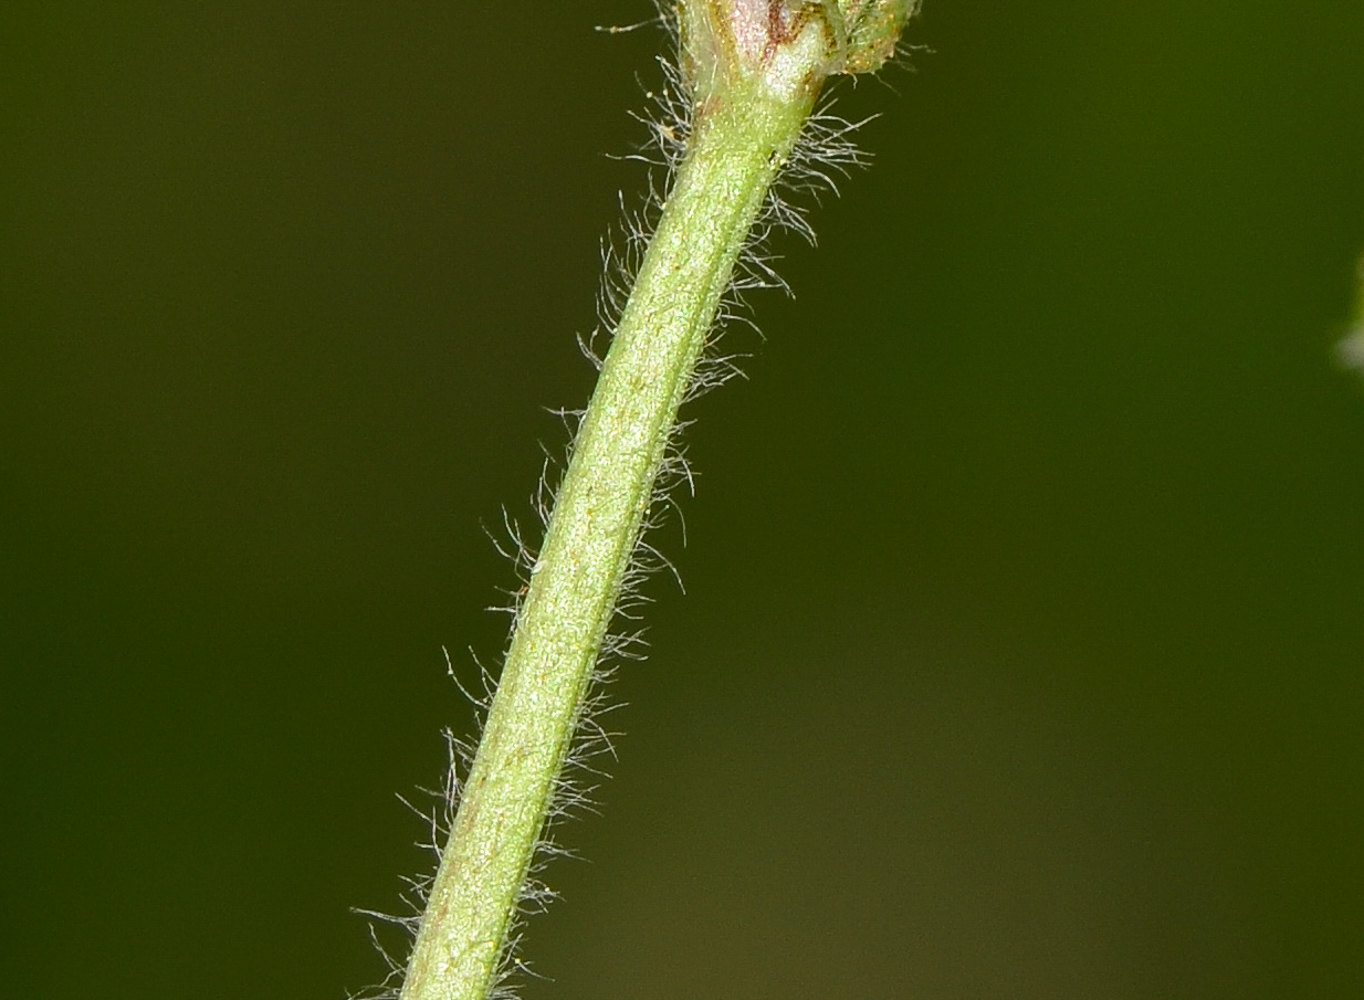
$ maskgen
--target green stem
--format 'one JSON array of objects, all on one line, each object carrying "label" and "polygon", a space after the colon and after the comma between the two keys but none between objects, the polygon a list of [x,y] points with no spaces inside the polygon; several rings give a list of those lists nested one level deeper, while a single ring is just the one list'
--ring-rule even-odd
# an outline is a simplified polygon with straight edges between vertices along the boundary
[{"label": "green stem", "polygon": [[[770,0],[690,0],[681,11],[686,68],[695,103],[688,148],[617,328],[589,408],[584,416],[517,622],[503,672],[427,904],[401,994],[402,1000],[483,1000],[494,985],[522,886],[527,876],[635,548],[677,414],[739,255],[776,174],[792,149],[831,64],[834,35],[817,2],[803,6]],[[761,46],[735,29],[731,14],[765,28],[774,9],[782,18],[780,38],[763,37]]]}]

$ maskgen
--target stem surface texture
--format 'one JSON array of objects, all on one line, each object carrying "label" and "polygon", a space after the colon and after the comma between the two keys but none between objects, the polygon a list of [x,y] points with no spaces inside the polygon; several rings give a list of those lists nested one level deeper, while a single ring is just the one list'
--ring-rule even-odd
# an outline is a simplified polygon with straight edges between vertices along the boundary
[{"label": "stem surface texture", "polygon": [[[531,867],[638,539],[677,416],[740,254],[780,167],[790,155],[826,75],[852,64],[846,39],[854,35],[839,13],[846,4],[768,0],[687,0],[679,10],[683,66],[693,106],[687,148],[616,330],[589,408],[584,415],[516,623],[503,671],[428,900],[401,990],[401,1000],[484,1000],[497,985],[523,884]],[[849,0],[854,13],[872,11],[884,21],[884,4]]]}]

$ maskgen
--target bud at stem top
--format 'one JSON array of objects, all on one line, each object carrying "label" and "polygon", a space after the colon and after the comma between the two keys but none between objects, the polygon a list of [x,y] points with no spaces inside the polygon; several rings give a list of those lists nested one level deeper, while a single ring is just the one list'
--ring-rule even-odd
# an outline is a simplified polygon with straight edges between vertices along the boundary
[{"label": "bud at stem top", "polygon": [[678,11],[683,37],[683,67],[698,107],[737,84],[759,84],[774,98],[794,99],[801,91],[816,92],[826,76],[836,73],[859,73],[877,70],[893,55],[904,23],[918,7],[918,0],[683,0]]}]

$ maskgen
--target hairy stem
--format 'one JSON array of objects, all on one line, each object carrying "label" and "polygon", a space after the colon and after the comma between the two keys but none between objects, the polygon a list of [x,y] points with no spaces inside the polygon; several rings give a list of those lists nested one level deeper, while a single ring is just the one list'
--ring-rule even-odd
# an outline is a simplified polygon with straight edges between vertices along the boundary
[{"label": "hairy stem", "polygon": [[[777,0],[687,0],[680,11],[684,67],[694,103],[688,147],[619,324],[577,439],[517,621],[503,672],[429,898],[402,988],[401,1000],[483,1000],[495,985],[519,893],[527,876],[635,548],[676,418],[732,272],[779,169],[791,152],[826,75],[858,61],[847,40],[857,34],[838,12],[845,6],[887,20],[887,5],[858,0],[839,4]],[[892,3],[895,34],[909,7]]]}]

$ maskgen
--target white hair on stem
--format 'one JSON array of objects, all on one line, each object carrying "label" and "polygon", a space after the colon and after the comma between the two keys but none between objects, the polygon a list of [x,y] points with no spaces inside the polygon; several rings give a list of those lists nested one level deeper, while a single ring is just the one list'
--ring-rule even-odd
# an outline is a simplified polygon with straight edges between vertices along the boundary
[{"label": "white hair on stem", "polygon": [[[621,662],[646,658],[645,628],[638,625],[640,608],[653,600],[641,590],[644,582],[662,568],[668,570],[682,588],[680,571],[647,537],[677,511],[685,546],[685,524],[675,498],[681,483],[694,495],[696,478],[679,437],[692,421],[680,418],[671,429],[653,488],[587,690],[577,709],[570,750],[554,785],[548,810],[518,900],[489,998],[510,998],[517,973],[536,975],[519,956],[523,919],[545,909],[558,894],[538,877],[552,858],[576,856],[555,838],[564,817],[595,811],[594,794],[606,772],[595,764],[601,756],[615,757],[618,732],[605,728],[601,719],[624,704],[609,697],[609,686]],[[760,289],[791,290],[775,269],[780,258],[769,248],[772,235],[788,229],[813,245],[816,237],[803,208],[791,198],[818,201],[825,192],[838,193],[838,180],[869,160],[852,137],[870,118],[852,123],[832,113],[828,98],[808,119],[797,143],[785,159],[746,240],[684,396],[684,405],[743,373],[740,363],[747,355],[720,346],[731,325],[746,325],[761,336],[749,310],[745,293]],[[597,327],[576,339],[584,356],[600,372],[606,352],[597,345],[612,338],[676,174],[687,151],[692,128],[690,88],[678,63],[660,56],[661,82],[644,90],[647,111],[630,113],[646,129],[645,141],[617,159],[646,163],[646,195],[632,208],[620,193],[621,220],[601,245],[602,278],[597,301]],[[379,985],[351,996],[353,1000],[397,1000],[405,968],[379,938],[378,927],[388,925],[415,939],[435,873],[403,879],[402,914],[356,909],[370,920],[370,936],[389,973]],[[439,861],[458,808],[460,790],[477,746],[445,730],[448,764],[443,788],[422,791],[430,806],[420,807],[400,796],[400,801],[424,821],[427,839],[417,843]],[[503,591],[506,602],[488,609],[509,613],[514,635],[530,580],[540,567],[538,553],[516,518],[503,508],[501,531],[486,531],[497,550],[511,563],[518,585]],[[585,409],[551,409],[562,421],[571,441],[560,461],[548,453],[529,503],[544,535]],[[470,692],[445,654],[449,674],[475,712],[475,731],[482,732],[496,687],[496,679],[470,650],[482,694]],[[599,29],[613,34],[662,23],[678,50],[677,25],[671,9],[659,0],[657,17],[627,27]]]}]

